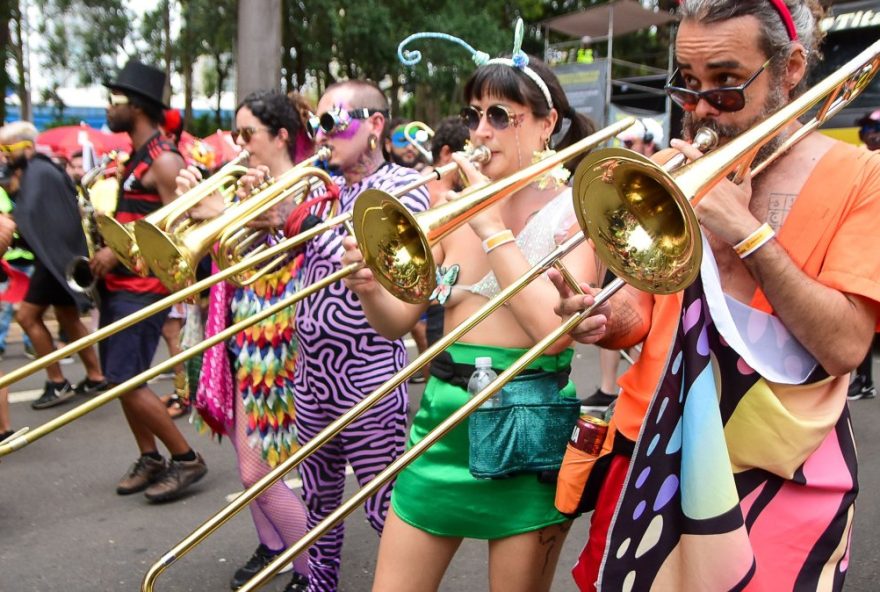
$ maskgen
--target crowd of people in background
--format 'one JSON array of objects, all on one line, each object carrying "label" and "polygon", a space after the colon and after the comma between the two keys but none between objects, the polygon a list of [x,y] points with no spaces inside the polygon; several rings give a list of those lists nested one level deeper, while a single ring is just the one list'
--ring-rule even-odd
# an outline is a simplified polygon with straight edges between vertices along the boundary
[{"label": "crowd of people in background", "polygon": [[[464,537],[487,540],[491,589],[550,590],[563,542],[579,514],[594,510],[574,578],[581,590],[594,590],[598,579],[643,590],[660,581],[680,590],[708,576],[733,589],[753,582],[776,590],[819,580],[829,564],[843,574],[851,524],[844,519],[854,500],[854,453],[845,401],[875,398],[870,343],[878,323],[877,242],[857,266],[841,245],[880,213],[880,163],[880,110],[856,121],[865,151],[813,133],[753,181],[723,181],[695,206],[715,268],[681,293],[659,297],[627,287],[544,353],[504,392],[511,410],[552,400],[554,412],[607,419],[608,438],[583,475],[576,511],[561,509],[556,479],[570,478],[569,450],[553,470],[516,469],[488,478],[474,473],[474,425],[461,424],[365,502],[365,517],[380,538],[374,589],[383,591],[436,590]],[[179,499],[204,477],[208,466],[173,419],[190,416],[201,431],[230,439],[242,485],[249,488],[402,369],[409,360],[403,338],[410,334],[419,354],[465,320],[555,248],[579,232],[567,177],[548,173],[470,220],[434,246],[438,287],[430,302],[414,306],[395,297],[365,267],[173,370],[173,391],[159,394],[145,382],[119,397],[138,454],[115,488],[118,495],[141,493],[153,504]],[[248,224],[272,241],[300,233],[303,207],[323,218],[327,194],[345,214],[368,188],[396,195],[413,214],[456,200],[468,186],[501,180],[595,132],[595,124],[572,108],[554,72],[516,47],[514,55],[481,63],[464,83],[462,112],[426,127],[391,113],[384,90],[369,80],[347,80],[330,85],[313,105],[300,94],[265,90],[246,95],[235,110],[232,138],[250,156],[234,195],[211,194],[189,212],[194,223],[215,218],[325,148],[331,156],[316,165],[333,180],[302,203],[289,196]],[[158,277],[125,267],[107,245],[90,252],[83,230],[82,200],[123,224],[141,219],[191,190],[213,172],[179,147],[184,122],[164,101],[165,73],[133,59],[108,84],[107,126],[130,137],[132,150],[92,186],[83,187],[91,148],[54,158],[38,150],[36,127],[24,121],[0,127],[0,249],[7,283],[28,282],[19,302],[0,302],[0,358],[8,351],[12,315],[24,331],[24,352],[41,358],[170,294]],[[408,384],[401,384],[300,465],[302,495],[278,480],[250,505],[258,546],[231,574],[230,588],[238,589],[341,505],[348,465],[363,486],[475,395],[468,382],[480,367],[502,372],[565,318],[585,310],[615,277],[586,241],[564,258],[573,278],[551,272],[523,290],[408,381],[427,385],[410,426]],[[702,125],[716,129],[723,144],[800,96],[816,59],[819,37],[812,2],[744,3],[685,0],[675,50],[682,72],[666,88],[684,112],[684,139],[668,141],[658,121],[642,117],[616,137],[617,144],[661,163],[676,151],[696,162],[703,154],[688,143]],[[78,353],[86,377],[72,385],[58,363],[47,365],[45,386],[31,407],[45,409],[95,395],[139,375],[151,366],[161,339],[171,355],[267,308],[346,265],[365,261],[357,243],[342,224],[316,237],[252,285],[219,282],[198,300],[157,313]],[[338,589],[344,529],[339,523],[293,563],[287,592],[329,591]],[[707,476],[716,489],[708,494],[679,469],[682,464],[708,462],[673,422],[701,404],[719,429],[703,441],[733,470]],[[828,236],[812,236],[794,204],[819,198],[811,172],[839,170]],[[595,385],[570,381],[574,341],[601,347]],[[726,494],[721,514],[681,515],[657,501],[649,512],[639,496],[647,491],[719,510],[712,495]],[[645,556],[629,544],[644,514],[665,517],[655,553]],[[98,285],[94,294],[70,286],[67,267],[73,257],[88,257]],[[802,469],[819,450],[836,454],[823,490]],[[749,313],[776,332],[776,342],[750,343],[741,329]],[[806,542],[786,541],[777,527],[747,528],[760,515],[797,532],[819,531]],[[6,389],[0,389],[0,441],[13,434]],[[719,537],[715,561],[689,544],[707,532]],[[465,155],[473,145],[490,149],[490,161],[478,166]],[[829,504],[782,503],[800,491],[824,498]],[[773,433],[787,433],[786,458],[774,454]],[[451,162],[459,171],[412,186]],[[658,442],[664,442],[668,464],[649,459]],[[690,562],[679,571],[668,566],[687,552]],[[199,278],[219,270],[206,256]],[[50,308],[61,335],[49,330]]]}]

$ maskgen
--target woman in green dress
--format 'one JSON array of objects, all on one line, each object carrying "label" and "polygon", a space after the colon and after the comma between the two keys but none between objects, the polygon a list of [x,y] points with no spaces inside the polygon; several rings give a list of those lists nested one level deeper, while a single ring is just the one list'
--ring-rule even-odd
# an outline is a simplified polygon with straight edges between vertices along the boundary
[{"label": "woman in green dress", "polygon": [[[520,474],[503,479],[475,479],[469,472],[468,425],[461,424],[398,475],[380,546],[373,590],[385,592],[436,590],[463,537],[488,540],[490,589],[508,592],[549,590],[569,521],[554,508],[555,484],[540,481],[536,473]],[[569,190],[557,170],[474,217],[435,247],[434,255],[443,275],[437,299],[445,306],[445,332],[459,324],[578,229]],[[572,110],[556,78],[542,62],[516,51],[512,58],[498,58],[478,67],[465,86],[462,119],[471,131],[471,143],[491,149],[492,159],[479,171],[458,154],[454,157],[472,184],[510,176],[546,153],[552,139],[567,119],[567,130],[556,147],[565,147],[594,131],[590,121]],[[542,276],[448,349],[445,363],[435,363],[410,434],[411,446],[468,400],[467,382],[477,357],[489,356],[499,373],[561,322],[553,310],[556,292],[551,283]],[[369,322],[388,339],[401,337],[414,325],[427,305],[410,305],[396,299],[375,282],[371,272],[365,268],[345,280],[349,288],[358,294]],[[530,368],[566,376],[573,354],[567,337],[557,343]],[[580,280],[595,281],[595,264],[587,246],[583,245],[564,259]],[[344,264],[363,261],[353,239],[347,239]],[[560,390],[553,384],[554,394],[575,398],[574,387],[566,378]]]}]

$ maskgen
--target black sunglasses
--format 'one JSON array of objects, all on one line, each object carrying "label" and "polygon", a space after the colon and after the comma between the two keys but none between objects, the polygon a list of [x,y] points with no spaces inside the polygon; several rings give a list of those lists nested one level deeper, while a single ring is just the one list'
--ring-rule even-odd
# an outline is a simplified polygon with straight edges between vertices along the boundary
[{"label": "black sunglasses", "polygon": [[246,126],[246,127],[239,128],[231,131],[231,135],[233,142],[237,142],[240,135],[243,140],[246,143],[250,142],[254,135],[259,131],[269,131],[269,128],[265,127]]},{"label": "black sunglasses", "polygon": [[[496,130],[503,130],[512,125],[516,127],[521,124],[525,116],[522,114],[514,115],[506,106],[499,104],[490,105],[486,110],[485,115],[488,123]],[[461,109],[460,114],[461,121],[469,130],[473,131],[477,130],[484,113],[482,109],[473,105],[469,105]]]},{"label": "black sunglasses", "polygon": [[681,87],[673,86],[672,82],[678,74],[679,70],[675,70],[664,88],[665,91],[676,104],[686,111],[691,111],[695,110],[700,100],[704,100],[710,105],[721,112],[735,112],[743,109],[746,103],[744,91],[769,65],[773,58],[771,57],[741,85],[730,87],[721,87],[702,91],[698,91]]},{"label": "black sunglasses", "polygon": [[348,128],[353,119],[365,120],[377,113],[381,113],[387,117],[389,113],[385,110],[363,108],[351,109],[348,110],[336,108],[324,113],[319,116],[313,114],[309,119],[308,127],[311,138],[314,138],[320,130],[327,135],[333,135],[341,132]]}]

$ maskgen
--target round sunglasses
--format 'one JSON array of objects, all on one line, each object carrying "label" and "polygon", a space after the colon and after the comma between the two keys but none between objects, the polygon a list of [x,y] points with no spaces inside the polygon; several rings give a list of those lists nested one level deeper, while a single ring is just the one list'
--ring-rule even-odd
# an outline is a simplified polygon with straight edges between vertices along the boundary
[{"label": "round sunglasses", "polygon": [[342,132],[349,127],[351,121],[356,119],[363,120],[367,119],[374,114],[381,113],[387,117],[388,113],[384,110],[362,108],[345,110],[340,108],[334,108],[318,116],[313,114],[309,119],[309,131],[311,136],[315,137],[319,131],[329,136]]},{"label": "round sunglasses", "polygon": [[703,91],[697,91],[692,89],[675,86],[671,82],[679,73],[679,69],[675,70],[664,88],[665,91],[673,101],[686,111],[694,111],[700,100],[704,100],[714,108],[722,112],[734,112],[744,109],[746,101],[744,91],[763,72],[773,59],[772,56],[741,85],[729,87],[720,87]]},{"label": "round sunglasses", "polygon": [[243,138],[244,143],[249,143],[255,134],[259,131],[269,131],[269,128],[265,127],[246,126],[231,131],[231,135],[233,142],[237,142],[239,137]]},{"label": "round sunglasses", "polygon": [[[498,131],[506,129],[511,125],[515,127],[519,126],[524,119],[525,114],[513,114],[506,106],[499,104],[493,104],[486,109],[485,113],[486,119],[490,126]],[[470,105],[460,110],[460,117],[462,122],[470,131],[476,131],[484,114],[483,110],[476,106]]]}]

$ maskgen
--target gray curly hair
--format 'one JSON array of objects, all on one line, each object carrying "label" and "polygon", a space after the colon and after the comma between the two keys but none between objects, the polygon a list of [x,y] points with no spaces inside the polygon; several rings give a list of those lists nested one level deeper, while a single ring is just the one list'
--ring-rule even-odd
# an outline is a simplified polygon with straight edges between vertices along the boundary
[{"label": "gray curly hair", "polygon": [[[779,13],[769,0],[682,0],[677,11],[682,20],[693,20],[700,23],[712,23],[749,15],[758,19],[762,26],[761,48],[767,58],[777,56],[771,66],[774,75],[779,76],[785,61],[780,57],[785,49],[790,48],[794,42],[790,39],[788,31]],[[825,12],[817,0],[784,0],[792,18],[797,34],[797,41],[807,50],[807,75],[822,56],[818,48],[824,36],[818,24]],[[808,77],[806,74],[798,85],[792,90],[790,98],[795,98],[806,90]]]}]

